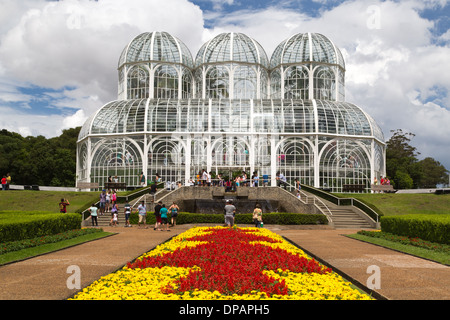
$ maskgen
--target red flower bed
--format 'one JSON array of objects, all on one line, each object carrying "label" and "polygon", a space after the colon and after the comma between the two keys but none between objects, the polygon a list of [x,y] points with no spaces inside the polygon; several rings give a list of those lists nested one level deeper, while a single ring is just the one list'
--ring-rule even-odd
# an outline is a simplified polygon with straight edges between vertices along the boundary
[{"label": "red flower bed", "polygon": [[288,295],[288,289],[284,281],[279,281],[262,273],[263,270],[288,270],[299,273],[304,272],[321,274],[331,272],[331,269],[323,267],[313,259],[310,260],[282,249],[269,247],[262,244],[249,242],[262,241],[273,243],[277,241],[268,237],[253,234],[240,229],[229,229],[211,229],[211,234],[193,237],[186,240],[193,241],[208,241],[208,243],[176,250],[161,256],[154,256],[146,257],[133,263],[128,263],[129,268],[161,267],[165,266],[188,267],[198,266],[201,270],[191,271],[186,277],[182,277],[175,282],[175,287],[169,286],[164,289],[164,293],[176,293],[197,290],[217,291],[224,294],[247,294],[254,290],[264,292],[269,296],[275,294]]}]

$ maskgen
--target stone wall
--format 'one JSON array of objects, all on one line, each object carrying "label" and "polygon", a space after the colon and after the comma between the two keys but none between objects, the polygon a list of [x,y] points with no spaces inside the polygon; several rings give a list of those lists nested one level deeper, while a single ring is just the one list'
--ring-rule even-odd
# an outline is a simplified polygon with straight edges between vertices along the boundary
[{"label": "stone wall", "polygon": [[181,211],[190,211],[183,209],[184,201],[198,199],[223,201],[223,205],[225,205],[225,200],[229,199],[234,200],[238,199],[239,202],[247,200],[252,203],[256,201],[278,201],[279,206],[279,211],[294,213],[321,214],[315,206],[305,204],[291,193],[283,189],[276,187],[241,187],[237,189],[237,192],[225,192],[224,188],[218,187],[182,187],[156,200],[163,200],[161,201],[169,207],[175,201],[180,207]]}]

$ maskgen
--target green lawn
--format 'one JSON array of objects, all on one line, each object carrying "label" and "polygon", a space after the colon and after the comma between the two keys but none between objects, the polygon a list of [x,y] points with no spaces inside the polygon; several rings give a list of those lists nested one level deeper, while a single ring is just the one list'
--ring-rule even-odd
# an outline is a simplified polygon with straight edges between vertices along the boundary
[{"label": "green lawn", "polygon": [[415,214],[450,214],[450,194],[443,195],[427,194],[409,194],[387,193],[385,194],[335,194],[340,197],[352,197],[373,205],[386,216],[392,215]]},{"label": "green lawn", "polygon": [[410,245],[398,243],[384,239],[381,239],[358,234],[353,234],[351,235],[345,235],[348,237],[370,243],[402,252],[419,257],[431,260],[443,264],[450,265],[450,255],[445,252],[439,252],[423,248],[421,248]]},{"label": "green lawn", "polygon": [[49,191],[32,191],[13,190],[9,191],[0,191],[0,211],[38,211],[59,212],[59,203],[62,198],[67,198],[70,204],[67,208],[67,213],[76,212],[77,209],[91,202],[98,201],[99,192],[71,192]]},{"label": "green lawn", "polygon": [[51,243],[29,248],[11,252],[6,253],[0,255],[0,265],[33,257],[47,253],[59,250],[90,241],[102,238],[114,234],[106,232],[101,231],[93,233],[84,235],[74,238],[61,241],[55,243]]}]

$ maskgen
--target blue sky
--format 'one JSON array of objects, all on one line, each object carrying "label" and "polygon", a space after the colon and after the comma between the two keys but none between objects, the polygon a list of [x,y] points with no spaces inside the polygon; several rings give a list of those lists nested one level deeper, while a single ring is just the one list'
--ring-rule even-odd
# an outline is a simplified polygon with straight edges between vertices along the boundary
[{"label": "blue sky", "polygon": [[212,0],[71,0],[57,1],[35,0],[0,0],[0,127],[26,135],[58,136],[63,129],[82,125],[89,116],[104,104],[117,98],[117,62],[121,52],[128,42],[139,33],[150,31],[167,31],[185,42],[194,57],[202,44],[218,33],[232,31],[245,33],[260,42],[269,57],[278,44],[291,35],[302,32],[319,32],[330,38],[342,51],[346,62],[346,101],[357,104],[373,117],[382,128],[387,140],[392,129],[401,129],[417,134],[411,143],[421,152],[421,157],[431,156],[450,169],[450,75],[447,71],[450,66],[450,0],[363,1],[287,0],[276,1]]}]

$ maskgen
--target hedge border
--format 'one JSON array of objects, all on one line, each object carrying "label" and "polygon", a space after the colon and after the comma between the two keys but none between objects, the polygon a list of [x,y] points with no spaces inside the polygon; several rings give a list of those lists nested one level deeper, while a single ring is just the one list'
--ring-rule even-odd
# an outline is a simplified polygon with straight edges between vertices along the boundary
[{"label": "hedge border", "polygon": [[439,215],[433,215],[413,214],[415,215],[391,216],[383,216],[381,219],[381,231],[402,236],[415,237],[425,240],[445,244],[450,244],[450,218]]},{"label": "hedge border", "polygon": [[[318,224],[325,225],[329,224],[326,216],[319,214],[281,213],[266,213],[262,215],[264,224],[295,225],[316,225]],[[224,215],[220,214],[205,214],[199,213],[179,212],[177,219],[177,224],[204,223],[224,223]],[[253,224],[253,220],[251,212],[244,214],[236,214],[235,219],[235,223],[244,224]],[[156,219],[153,212],[147,212],[146,223],[149,224],[155,224]],[[130,224],[138,224],[138,213],[133,213],[130,217]]]}]

